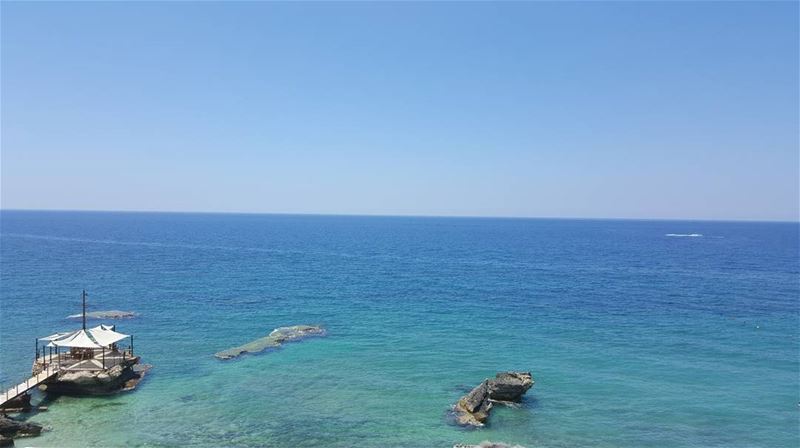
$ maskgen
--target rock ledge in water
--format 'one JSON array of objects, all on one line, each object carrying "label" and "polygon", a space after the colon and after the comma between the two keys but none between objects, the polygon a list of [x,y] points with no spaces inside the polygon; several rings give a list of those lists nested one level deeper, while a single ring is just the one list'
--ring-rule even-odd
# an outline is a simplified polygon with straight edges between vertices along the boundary
[{"label": "rock ledge in water", "polygon": [[486,379],[457,402],[452,408],[458,425],[480,427],[484,425],[495,402],[505,403],[510,402],[518,402],[527,391],[533,386],[534,382],[530,372],[499,372],[494,379]]},{"label": "rock ledge in water", "polygon": [[280,347],[283,343],[288,342],[295,341],[309,337],[325,335],[325,330],[319,326],[297,325],[288,327],[280,327],[275,329],[267,336],[250,342],[241,346],[232,348],[216,353],[214,356],[220,359],[225,360],[233,359],[246,353],[256,353],[267,349]]},{"label": "rock ledge in water", "polygon": [[[86,313],[86,317],[89,319],[119,319],[132,318],[137,316],[137,313],[128,311],[110,310],[106,311],[95,311]],[[77,320],[82,319],[82,314],[75,314],[66,317],[69,319],[75,319]]]},{"label": "rock ledge in water", "polygon": [[51,393],[75,396],[108,395],[134,389],[151,365],[138,365],[140,357],[135,357],[109,369],[101,371],[70,371],[62,374],[54,381],[41,386],[47,393]]},{"label": "rock ledge in water", "polygon": [[[19,421],[4,416],[0,416],[0,435],[8,439],[12,439],[22,437],[27,437],[38,436],[42,430],[42,426],[34,423]],[[5,440],[4,443],[8,443]]]}]

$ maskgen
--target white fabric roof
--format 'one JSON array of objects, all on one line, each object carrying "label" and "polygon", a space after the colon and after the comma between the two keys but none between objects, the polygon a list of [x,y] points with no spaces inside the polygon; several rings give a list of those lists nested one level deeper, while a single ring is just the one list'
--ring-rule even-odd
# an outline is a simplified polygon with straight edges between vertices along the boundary
[{"label": "white fabric roof", "polygon": [[103,346],[94,341],[86,330],[82,329],[71,333],[62,338],[51,341],[55,346],[62,347],[91,348],[102,348]]},{"label": "white fabric roof", "polygon": [[40,340],[52,341],[46,346],[61,347],[90,348],[100,348],[105,347],[128,337],[130,335],[119,333],[113,330],[114,326],[101,325],[87,330],[81,330],[65,333],[59,333],[42,338]]},{"label": "white fabric roof", "polygon": [[56,340],[65,337],[65,336],[70,334],[70,332],[64,332],[60,333],[57,333],[46,337],[40,338],[38,339],[41,340],[51,341]]},{"label": "white fabric roof", "polygon": [[103,346],[108,346],[112,344],[121,340],[129,337],[129,335],[123,334],[112,330],[113,327],[109,326],[100,325],[89,330],[90,334],[96,342]]}]

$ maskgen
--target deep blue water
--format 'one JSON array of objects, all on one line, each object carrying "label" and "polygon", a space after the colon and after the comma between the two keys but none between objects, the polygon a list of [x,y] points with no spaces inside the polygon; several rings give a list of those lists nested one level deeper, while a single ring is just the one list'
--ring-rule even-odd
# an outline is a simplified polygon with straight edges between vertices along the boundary
[{"label": "deep blue water", "polygon": [[[795,223],[497,219],[2,211],[0,215],[0,379],[6,386],[29,373],[35,337],[77,327],[64,316],[80,312],[80,290],[88,289],[90,309],[134,310],[141,317],[118,322],[119,331],[135,334],[136,351],[156,367],[137,392],[106,398],[59,398],[30,419],[47,425],[51,431],[29,442],[38,446],[105,446],[444,447],[489,439],[535,447],[797,447],[800,443],[800,227]],[[531,370],[537,382],[519,409],[497,408],[486,428],[468,431],[450,424],[447,408],[472,386],[499,370]],[[300,323],[323,324],[330,336],[290,345],[273,352],[221,363],[212,353],[264,335],[275,327]],[[703,237],[665,236],[696,233]]]}]

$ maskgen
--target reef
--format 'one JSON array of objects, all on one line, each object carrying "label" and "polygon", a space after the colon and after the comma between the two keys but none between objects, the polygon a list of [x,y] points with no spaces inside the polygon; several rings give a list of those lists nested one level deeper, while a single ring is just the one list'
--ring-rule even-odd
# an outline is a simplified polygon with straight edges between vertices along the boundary
[{"label": "reef", "polygon": [[301,340],[309,337],[326,335],[325,329],[319,326],[301,325],[275,328],[268,336],[260,338],[242,345],[218,352],[214,356],[222,360],[227,360],[235,358],[247,353],[257,353],[268,349],[280,347],[283,343]]},{"label": "reef", "polygon": [[459,400],[453,407],[453,413],[458,424],[463,426],[482,427],[488,419],[494,403],[512,403],[519,402],[524,394],[533,386],[534,382],[530,372],[501,372],[491,379],[486,379]]},{"label": "reef", "polygon": [[[120,319],[133,318],[138,316],[138,314],[134,312],[129,311],[111,310],[106,311],[95,311],[86,313],[86,317],[89,319]],[[69,319],[76,319],[74,320],[82,319],[83,315],[81,314],[75,314],[66,317]]]}]

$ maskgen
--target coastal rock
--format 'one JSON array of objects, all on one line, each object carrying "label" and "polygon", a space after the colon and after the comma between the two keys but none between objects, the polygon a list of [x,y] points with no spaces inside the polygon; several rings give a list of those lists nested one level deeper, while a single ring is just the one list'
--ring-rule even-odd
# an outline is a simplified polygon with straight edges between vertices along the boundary
[{"label": "coastal rock", "polygon": [[519,401],[524,394],[533,386],[534,380],[529,372],[499,372],[494,379],[486,379],[457,402],[453,407],[453,413],[458,424],[464,426],[480,427],[484,425],[495,402],[503,403]]},{"label": "coastal rock", "polygon": [[[138,316],[138,313],[128,311],[112,310],[106,311],[95,311],[86,313],[86,317],[89,319],[119,319],[132,318]],[[69,319],[79,320],[82,319],[83,314],[76,314],[72,315],[66,317]]]},{"label": "coastal rock", "polygon": [[533,385],[534,381],[530,372],[502,372],[496,374],[496,378],[488,380],[488,387],[489,399],[497,401],[508,401],[515,402],[519,401],[522,397]]},{"label": "coastal rock", "polygon": [[257,339],[241,346],[235,347],[216,353],[214,356],[220,359],[225,360],[233,359],[246,353],[256,353],[267,349],[280,347],[283,343],[300,340],[308,337],[325,335],[325,329],[319,326],[301,325],[286,327],[280,327],[273,330],[268,336]]},{"label": "coastal rock", "polygon": [[454,407],[454,412],[457,420],[460,425],[471,426],[483,426],[488,417],[492,407],[492,403],[489,399],[488,380],[484,380],[481,384],[476,387],[456,403]]},{"label": "coastal rock", "polygon": [[133,376],[124,383],[120,389],[120,393],[121,392],[129,391],[135,389],[147,373],[153,366],[149,364],[137,364],[132,366]]},{"label": "coastal rock", "polygon": [[58,379],[44,386],[46,392],[67,395],[106,395],[121,391],[128,382],[136,378],[138,374],[133,367],[138,362],[139,358],[135,358],[104,371],[71,371],[61,374]]},{"label": "coastal rock", "polygon": [[31,402],[31,395],[25,393],[13,399],[8,401],[2,405],[0,405],[0,411],[12,409],[16,411],[28,411],[32,409]]},{"label": "coastal rock", "polygon": [[0,435],[11,439],[15,438],[37,436],[42,432],[42,426],[34,423],[18,421],[4,416],[0,416]]},{"label": "coastal rock", "polygon": [[13,439],[0,435],[0,447],[13,447],[14,445]]}]

